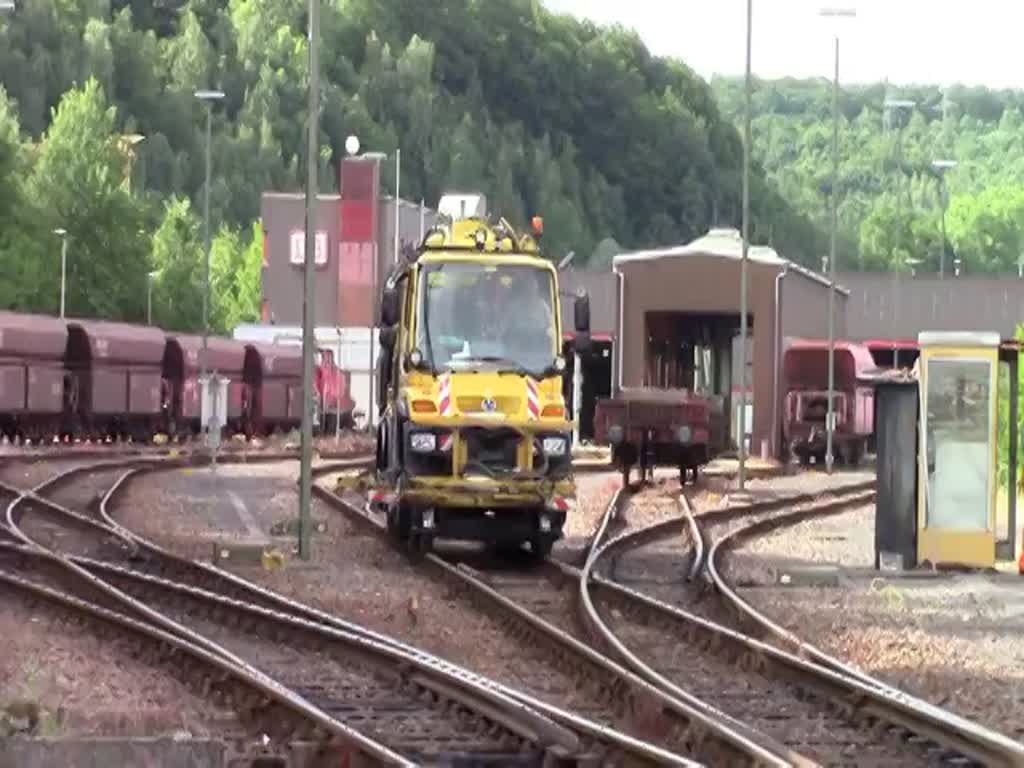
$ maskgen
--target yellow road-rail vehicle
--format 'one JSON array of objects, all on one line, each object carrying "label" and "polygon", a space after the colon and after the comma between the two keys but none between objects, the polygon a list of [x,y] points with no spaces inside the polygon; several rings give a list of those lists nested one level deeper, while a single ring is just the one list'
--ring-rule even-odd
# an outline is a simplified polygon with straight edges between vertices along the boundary
[{"label": "yellow road-rail vehicle", "polygon": [[[391,536],[416,553],[430,550],[436,537],[483,542],[500,550],[518,550],[527,542],[535,558],[545,557],[562,534],[567,515],[574,511],[576,495],[571,453],[572,422],[567,417],[564,396],[558,271],[538,250],[543,221],[535,216],[531,234],[517,234],[503,218],[493,225],[486,214],[484,196],[444,197],[438,210],[454,212],[427,231],[417,252],[399,262],[386,281],[381,298],[381,351],[377,372],[380,392],[376,483],[370,499],[386,513]],[[589,345],[589,299],[583,294],[575,297],[574,318],[578,349]]]}]

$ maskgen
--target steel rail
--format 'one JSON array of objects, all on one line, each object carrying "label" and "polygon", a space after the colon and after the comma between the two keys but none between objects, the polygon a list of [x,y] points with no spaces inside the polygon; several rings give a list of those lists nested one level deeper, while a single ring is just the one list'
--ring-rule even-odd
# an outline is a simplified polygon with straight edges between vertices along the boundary
[{"label": "steel rail", "polygon": [[[347,726],[312,704],[308,700],[283,686],[228,650],[158,612],[97,577],[70,559],[36,542],[23,531],[18,523],[17,508],[26,501],[36,501],[39,492],[66,479],[70,475],[111,468],[106,464],[77,467],[65,471],[35,486],[32,490],[19,493],[6,509],[5,532],[13,535],[38,555],[74,577],[75,589],[80,591],[84,587],[125,608],[140,619],[166,632],[177,636],[194,646],[220,658],[240,675],[258,683],[263,691],[284,706],[305,719],[326,727],[331,734],[365,750],[372,757],[380,749],[379,755],[391,755],[391,751]],[[396,755],[401,765],[407,764],[405,760]]]},{"label": "steel rail", "polygon": [[[695,706],[665,692],[625,667],[540,617],[484,582],[468,566],[451,564],[437,554],[430,553],[419,562],[435,568],[445,576],[502,611],[567,652],[608,676],[628,686],[632,697],[642,697],[653,704],[662,715],[678,721],[684,729],[683,740],[692,752],[705,751],[712,764],[746,764],[785,765],[789,764],[751,742],[748,737],[748,728],[740,722],[733,724],[702,702]],[[386,527],[365,509],[318,485],[314,487],[321,497],[341,510],[383,533]],[[706,746],[706,742],[712,742],[713,746]]]},{"label": "steel rail", "polygon": [[[836,514],[850,507],[850,499],[837,499],[758,522],[731,532],[715,541],[708,555],[707,568],[716,588],[728,602],[744,616],[777,637],[793,644],[819,668],[833,672],[862,698],[862,708],[879,719],[893,723],[912,733],[931,739],[941,745],[987,765],[1024,766],[1024,745],[979,724],[909,694],[861,672],[808,644],[753,607],[735,591],[718,569],[720,555],[741,541],[779,527],[792,525],[809,518]],[[869,501],[874,493],[864,493],[862,501]]]},{"label": "steel rail", "polygon": [[[74,519],[88,524],[107,534],[122,537],[137,548],[166,561],[179,569],[195,571],[202,575],[212,576],[264,602],[275,604],[276,611],[250,603],[251,615],[263,615],[263,619],[300,623],[300,628],[320,627],[324,633],[339,633],[333,640],[344,640],[351,644],[363,642],[367,649],[388,647],[395,656],[388,663],[421,666],[420,676],[433,676],[424,687],[457,701],[467,708],[486,716],[496,716],[503,706],[508,712],[505,717],[510,721],[531,720],[528,727],[537,731],[539,745],[566,751],[576,750],[575,735],[528,708],[525,704],[496,689],[483,678],[465,670],[458,670],[440,658],[408,646],[398,648],[396,644],[369,637],[365,630],[355,627],[333,628],[323,621],[327,616],[304,606],[214,567],[174,555],[117,523],[109,513],[108,506],[113,495],[121,489],[127,479],[137,473],[172,468],[162,464],[131,468],[120,475],[100,501],[101,522],[81,515],[35,493],[32,499]],[[125,578],[149,579],[149,584],[191,593],[193,598],[215,602],[226,600],[236,611],[247,605],[239,600],[148,575],[139,574],[132,570],[86,558],[68,557],[71,563],[85,567],[94,572],[98,569]],[[49,480],[44,486],[64,482],[72,475],[119,468],[116,463],[72,468]],[[247,662],[214,644],[210,650],[224,654],[229,661],[242,664]],[[355,458],[341,464],[347,467],[358,465],[363,459]],[[155,614],[147,614],[147,619],[159,621]]]},{"label": "steel rail", "polygon": [[[176,567],[189,569],[231,591],[264,601],[269,606],[316,623],[362,636],[405,652],[423,653],[417,649],[388,636],[373,631],[261,587],[209,563],[189,560],[163,549],[156,544],[116,523],[110,510],[114,497],[121,492],[130,479],[142,472],[159,471],[161,467],[128,470],[109,488],[100,505],[100,514],[109,525],[118,526],[142,548],[157,555]],[[609,745],[623,753],[655,765],[694,766],[698,764],[590,719],[551,704],[526,693],[487,679],[487,684],[499,693],[516,701],[592,740]],[[331,505],[356,514],[357,519],[369,525],[380,534],[385,532],[384,526],[351,506],[316,482],[313,486],[314,493]],[[456,674],[476,678],[480,677],[461,666],[445,661],[445,665]]]},{"label": "steel rail", "polygon": [[582,617],[590,632],[612,650],[631,670],[670,695],[704,711],[705,715],[718,719],[743,736],[743,744],[752,759],[770,765],[813,766],[814,761],[792,750],[768,735],[761,733],[725,712],[698,699],[644,662],[621,641],[604,621],[596,607],[590,593],[590,584],[594,576],[593,570],[603,554],[619,540],[629,538],[629,532],[625,532],[603,545],[602,540],[611,520],[616,517],[624,501],[630,497],[630,491],[620,487],[609,502],[589,549],[583,568],[576,573],[567,566],[563,570],[576,578]]},{"label": "steel rail", "polygon": [[[106,580],[123,584],[125,589],[138,594],[138,599],[174,601],[181,598],[200,611],[213,607],[229,615],[236,624],[252,629],[257,621],[273,638],[278,630],[290,630],[293,639],[314,646],[330,643],[347,653],[387,670],[399,670],[403,678],[438,698],[453,701],[507,729],[521,739],[535,743],[540,748],[561,750],[565,755],[579,750],[578,740],[573,732],[557,725],[499,691],[483,677],[457,668],[432,654],[412,648],[401,649],[392,644],[371,639],[362,634],[348,632],[313,621],[230,598],[218,593],[166,579],[128,567],[80,556],[70,556],[69,559]],[[25,558],[39,558],[41,553],[24,545],[6,545],[0,542],[0,552],[10,552]]]},{"label": "steel rail", "polygon": [[[42,584],[31,581],[23,576],[0,569],[0,584],[108,624],[119,627],[156,644],[160,653],[165,656],[172,656],[178,652],[215,671],[199,683],[204,689],[210,686],[217,688],[227,677],[249,689],[246,701],[235,701],[236,706],[241,704],[252,713],[260,707],[266,709],[268,701],[300,715],[317,729],[343,741],[352,749],[360,752],[379,764],[395,766],[414,766],[415,764],[327,715],[303,699],[284,689],[255,670],[240,668],[221,656],[151,624]],[[273,717],[264,717],[261,722],[253,723],[262,731],[262,725],[276,722]],[[33,554],[38,557],[46,557],[45,553],[35,550]]]}]

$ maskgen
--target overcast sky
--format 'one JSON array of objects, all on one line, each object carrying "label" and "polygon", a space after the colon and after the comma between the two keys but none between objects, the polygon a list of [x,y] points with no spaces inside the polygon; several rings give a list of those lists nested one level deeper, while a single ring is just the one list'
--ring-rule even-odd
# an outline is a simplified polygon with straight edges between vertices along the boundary
[{"label": "overcast sky", "polygon": [[[1024,26],[1024,3],[1019,0],[840,0],[830,3],[819,0],[753,0],[752,69],[757,76],[768,78],[831,76],[833,61],[833,35],[837,28],[840,36],[840,81],[873,82],[888,79],[894,83],[949,84],[958,82],[970,85],[1024,88],[1024,47],[1019,43]],[[679,57],[706,79],[713,74],[743,74],[745,58],[746,0],[542,0],[549,9],[585,17],[599,23],[618,23],[635,29],[655,54]],[[858,18],[831,25],[817,16],[819,7],[855,7]]]}]

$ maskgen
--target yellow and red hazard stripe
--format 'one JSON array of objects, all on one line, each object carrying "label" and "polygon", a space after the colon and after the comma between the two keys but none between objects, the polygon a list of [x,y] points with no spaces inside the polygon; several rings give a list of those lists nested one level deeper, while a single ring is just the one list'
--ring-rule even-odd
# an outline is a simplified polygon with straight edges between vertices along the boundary
[{"label": "yellow and red hazard stripe", "polygon": [[528,377],[525,379],[527,392],[527,406],[528,416],[530,420],[538,420],[540,416],[539,391],[537,383],[532,378]]}]

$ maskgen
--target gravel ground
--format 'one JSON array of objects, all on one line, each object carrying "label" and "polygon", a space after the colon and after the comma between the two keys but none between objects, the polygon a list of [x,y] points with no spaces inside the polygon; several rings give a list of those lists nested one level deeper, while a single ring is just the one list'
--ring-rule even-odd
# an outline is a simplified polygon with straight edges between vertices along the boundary
[{"label": "gravel ground", "polygon": [[[1024,737],[1024,593],[1014,577],[960,574],[928,579],[873,578],[854,575],[873,566],[874,506],[866,506],[826,518],[807,521],[749,542],[727,556],[727,573],[732,582],[763,584],[740,590],[751,604],[803,639],[893,685],[1019,739]],[[772,562],[831,563],[855,571],[843,575],[839,586],[779,587],[766,585],[773,580]]]},{"label": "gravel ground", "polygon": [[[489,658],[498,659],[517,650],[513,639],[481,645],[472,634],[490,620],[457,603],[444,587],[428,579],[381,538],[313,499],[313,520],[327,523],[327,532],[314,537],[312,567],[295,561],[277,572],[248,567],[238,572],[246,578],[376,630],[391,634],[440,654],[483,668]],[[179,472],[149,476],[145,482],[132,483],[114,514],[120,522],[183,555],[209,557],[211,537],[222,538],[231,532],[211,525],[201,508],[182,499],[172,481]],[[247,502],[252,513],[259,521],[295,515],[295,466],[272,464],[220,468],[225,486],[234,487],[243,470],[259,474],[263,492]]]},{"label": "gravel ground", "polygon": [[67,620],[61,612],[42,603],[34,606],[4,590],[0,604],[0,633],[4,638],[4,653],[0,655],[0,732],[23,718],[26,707],[38,707],[40,714],[38,733],[43,736],[128,735],[158,736],[184,730],[196,736],[215,735],[216,723],[229,721],[232,717],[193,695],[186,687],[168,675],[132,658],[126,651],[127,639],[114,636],[101,640],[92,631]]},{"label": "gravel ground", "polygon": [[611,499],[621,485],[620,474],[612,472],[582,474],[576,475],[577,491],[577,507],[575,515],[568,517],[564,529],[565,539],[587,539],[596,531]]},{"label": "gravel ground", "polygon": [[870,568],[874,566],[874,528],[875,506],[867,505],[828,517],[806,520],[793,526],[779,529],[765,536],[747,541],[728,554],[728,566],[733,569],[739,564],[781,560],[788,561],[799,560],[837,565],[847,568]]},{"label": "gravel ground", "polygon": [[741,590],[747,600],[801,638],[895,686],[1021,740],[1024,735],[1024,617],[1024,606],[1018,584],[993,583],[982,576],[924,584],[878,580],[839,587],[757,588]]}]

